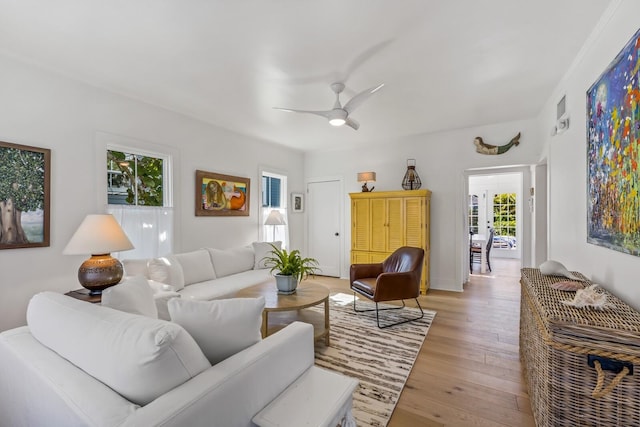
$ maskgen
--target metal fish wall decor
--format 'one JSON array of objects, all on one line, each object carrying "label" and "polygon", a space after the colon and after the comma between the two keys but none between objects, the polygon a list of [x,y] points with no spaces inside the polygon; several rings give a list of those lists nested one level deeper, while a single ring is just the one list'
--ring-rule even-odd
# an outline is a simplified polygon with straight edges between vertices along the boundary
[{"label": "metal fish wall decor", "polygon": [[500,146],[492,145],[484,143],[482,137],[477,137],[474,139],[474,143],[476,146],[476,151],[482,154],[493,155],[502,154],[509,150],[512,146],[518,146],[520,142],[519,140],[521,135],[520,131],[509,143]]}]

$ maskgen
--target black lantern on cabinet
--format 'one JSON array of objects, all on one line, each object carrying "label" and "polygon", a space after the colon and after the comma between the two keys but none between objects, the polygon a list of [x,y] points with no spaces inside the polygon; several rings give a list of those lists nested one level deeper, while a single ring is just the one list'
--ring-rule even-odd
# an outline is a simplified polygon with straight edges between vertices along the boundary
[{"label": "black lantern on cabinet", "polygon": [[421,181],[415,169],[415,159],[407,159],[407,170],[402,181],[402,188],[405,190],[418,190],[421,186]]}]

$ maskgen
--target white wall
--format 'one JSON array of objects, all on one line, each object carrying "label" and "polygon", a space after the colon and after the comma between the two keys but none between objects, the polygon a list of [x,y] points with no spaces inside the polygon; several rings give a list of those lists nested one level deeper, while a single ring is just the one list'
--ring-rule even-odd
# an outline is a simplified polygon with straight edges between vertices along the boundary
[{"label": "white wall", "polygon": [[[533,120],[512,122],[431,134],[418,135],[392,141],[381,141],[366,148],[346,149],[327,152],[314,152],[305,154],[305,173],[307,180],[319,176],[342,176],[345,184],[344,204],[345,208],[344,217],[346,221],[344,245],[343,277],[348,277],[350,249],[350,204],[348,193],[362,191],[356,180],[357,172],[374,171],[378,174],[374,191],[401,190],[401,182],[406,170],[406,159],[416,158],[416,169],[423,183],[422,187],[432,191],[431,212],[431,288],[460,291],[468,270],[467,252],[468,236],[463,236],[463,230],[466,223],[465,170],[476,168],[488,168],[501,166],[534,164],[540,157],[542,146]],[[502,155],[485,155],[476,153],[473,141],[476,136],[481,136],[486,143],[497,145],[507,144],[518,132],[522,133],[521,144]]]},{"label": "white wall", "polygon": [[[180,115],[95,88],[5,57],[0,58],[0,140],[51,149],[51,221],[50,248],[13,249],[0,251],[0,331],[25,323],[25,309],[30,297],[41,290],[65,292],[80,287],[75,276],[83,256],[62,256],[62,250],[85,215],[89,213],[103,212],[104,208],[96,194],[95,161],[97,154],[96,132],[103,132],[168,147],[179,153],[176,168],[179,172],[174,191],[174,201],[177,215],[176,250],[191,250],[205,246],[223,248],[248,244],[258,237],[257,213],[259,206],[258,190],[259,166],[266,166],[289,172],[289,192],[302,192],[304,188],[302,163],[304,158],[300,152],[226,131]],[[194,217],[196,168],[251,178],[250,217]],[[303,248],[303,215],[291,215],[291,246]]]},{"label": "white wall", "polygon": [[532,167],[532,179],[535,192],[533,197],[529,196],[533,206],[532,219],[533,226],[532,231],[531,249],[533,257],[531,265],[538,266],[548,259],[548,239],[547,232],[548,226],[547,221],[548,215],[547,202],[548,198],[547,171],[547,164],[541,164]]},{"label": "white wall", "polygon": [[[549,184],[549,258],[561,261],[571,270],[578,270],[634,307],[640,310],[640,297],[638,279],[640,268],[640,258],[587,243],[586,209],[587,205],[586,196],[587,169],[586,158],[586,92],[639,28],[640,2],[633,0],[626,0],[615,3],[594,33],[581,58],[563,79],[539,116],[539,127],[547,131],[543,134],[547,143]],[[556,116],[556,104],[565,93],[571,122],[569,130],[552,138],[549,132]]]}]

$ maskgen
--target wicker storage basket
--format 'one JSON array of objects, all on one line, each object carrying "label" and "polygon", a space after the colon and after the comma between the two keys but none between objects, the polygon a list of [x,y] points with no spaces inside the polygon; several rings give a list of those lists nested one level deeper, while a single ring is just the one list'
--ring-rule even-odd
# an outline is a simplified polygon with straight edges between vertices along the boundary
[{"label": "wicker storage basket", "polygon": [[[573,299],[575,293],[557,290],[550,287],[551,283],[567,279],[563,277],[541,275],[538,269],[522,268],[521,274],[520,352],[530,399],[536,423],[539,427],[576,426],[640,426],[640,314],[619,299],[603,290],[609,303],[616,306],[605,310],[579,309],[561,303]],[[583,278],[581,274],[573,273]]]}]

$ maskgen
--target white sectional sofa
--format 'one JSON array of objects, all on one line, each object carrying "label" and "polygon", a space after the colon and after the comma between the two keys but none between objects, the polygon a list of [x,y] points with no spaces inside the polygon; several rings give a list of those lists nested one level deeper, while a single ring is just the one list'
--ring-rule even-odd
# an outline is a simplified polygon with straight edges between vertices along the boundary
[{"label": "white sectional sofa", "polygon": [[[272,248],[268,242],[255,242],[248,246],[226,249],[204,248],[189,252],[169,255],[165,257],[150,259],[122,259],[126,276],[142,275],[151,281],[157,291],[162,291],[162,287],[157,283],[171,285],[171,292],[159,292],[156,300],[159,318],[168,320],[166,305],[169,298],[178,297],[200,300],[211,300],[231,297],[241,289],[273,279],[265,265],[263,259]],[[275,242],[276,246],[280,247],[281,242]]]},{"label": "white sectional sofa", "polygon": [[120,311],[50,292],[44,292],[33,297],[27,312],[28,325],[0,333],[0,425],[16,427],[29,426],[168,426],[249,427],[253,416],[281,393],[314,363],[313,326],[297,322],[212,366],[192,336],[175,323]]}]

